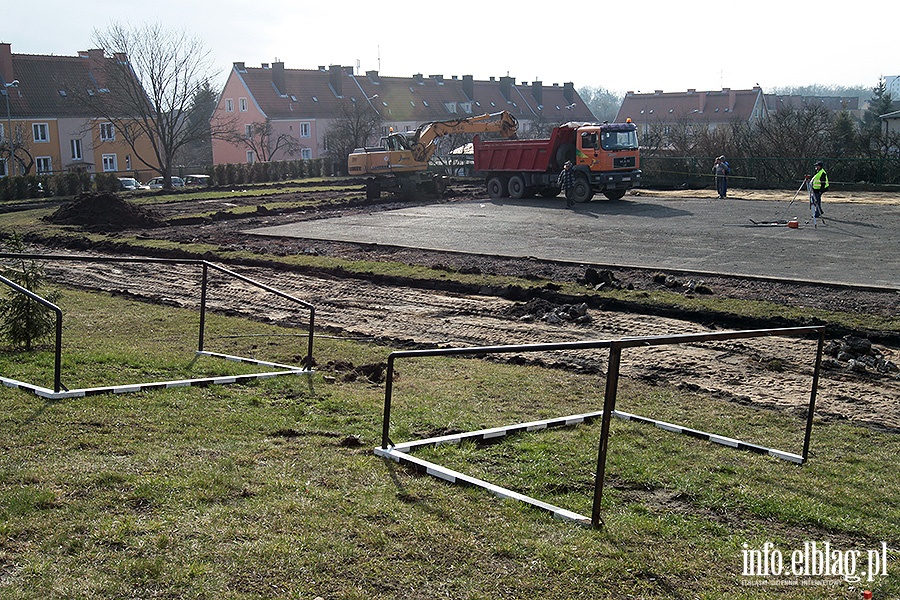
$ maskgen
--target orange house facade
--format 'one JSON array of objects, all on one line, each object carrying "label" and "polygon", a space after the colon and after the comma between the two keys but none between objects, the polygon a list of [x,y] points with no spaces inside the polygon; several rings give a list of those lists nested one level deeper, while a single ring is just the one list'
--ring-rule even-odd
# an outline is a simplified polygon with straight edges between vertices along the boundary
[{"label": "orange house facade", "polygon": [[[84,105],[69,96],[65,86],[74,81],[83,81],[87,89],[96,79],[92,73],[105,61],[103,50],[89,50],[72,57],[12,54],[10,44],[4,42],[0,47],[0,108],[2,112],[0,132],[3,147],[9,148],[11,141],[17,152],[18,160],[13,160],[7,151],[0,159],[0,176],[28,174],[56,174],[68,172],[109,173],[146,180],[155,174],[152,147],[149,140],[138,140],[134,150],[109,121],[85,113]],[[152,163],[149,167],[138,158],[138,153]],[[28,173],[23,173],[23,161],[30,168]]]}]

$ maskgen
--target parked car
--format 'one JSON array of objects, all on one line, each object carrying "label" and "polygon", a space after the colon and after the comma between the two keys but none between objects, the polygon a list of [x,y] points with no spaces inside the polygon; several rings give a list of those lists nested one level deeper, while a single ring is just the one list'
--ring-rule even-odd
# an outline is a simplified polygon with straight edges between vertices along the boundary
[{"label": "parked car", "polygon": [[184,183],[186,187],[209,187],[211,179],[210,176],[202,174],[193,174],[184,176]]},{"label": "parked car", "polygon": [[[155,177],[150,180],[147,185],[151,189],[159,189],[163,188],[164,184],[164,177]],[[175,176],[171,176],[171,181],[172,187],[177,188],[184,187],[184,181],[181,177]]]},{"label": "parked car", "polygon": [[135,178],[119,177],[120,185],[120,189],[124,191],[133,191],[143,189],[148,189],[147,187]]}]

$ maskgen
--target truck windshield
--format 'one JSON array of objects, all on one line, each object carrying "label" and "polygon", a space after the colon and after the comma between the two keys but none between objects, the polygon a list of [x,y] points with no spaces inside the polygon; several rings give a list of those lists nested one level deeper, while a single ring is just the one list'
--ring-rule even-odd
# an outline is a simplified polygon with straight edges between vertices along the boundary
[{"label": "truck windshield", "polygon": [[605,150],[632,150],[638,148],[637,134],[635,130],[621,131],[613,131],[605,130],[601,136],[601,147]]}]

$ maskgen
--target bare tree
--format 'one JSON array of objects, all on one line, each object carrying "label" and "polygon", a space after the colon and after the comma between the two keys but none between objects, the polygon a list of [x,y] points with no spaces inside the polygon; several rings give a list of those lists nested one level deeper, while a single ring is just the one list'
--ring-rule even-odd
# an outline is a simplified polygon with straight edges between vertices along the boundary
[{"label": "bare tree", "polygon": [[262,162],[270,162],[278,152],[282,152],[288,156],[293,156],[299,152],[300,148],[299,140],[287,133],[283,133],[276,135],[270,119],[260,122],[255,122],[246,126],[244,133],[233,130],[223,139],[235,145],[243,146],[254,153],[256,159]]},{"label": "bare tree", "polygon": [[[21,128],[21,124],[16,124],[12,126],[15,131],[5,131],[0,142],[0,159],[6,160],[9,170],[9,175],[29,175],[35,164],[35,159],[27,137],[23,135]],[[8,127],[9,123],[5,123],[4,128]],[[10,93],[7,88],[6,93]]]},{"label": "bare tree", "polygon": [[326,131],[327,154],[334,160],[335,165],[342,165],[342,170],[346,171],[348,155],[355,149],[366,146],[378,134],[382,121],[380,114],[367,103],[354,102],[343,104],[340,111],[340,116],[331,123]]},{"label": "bare tree", "polygon": [[[72,93],[83,100],[91,109],[91,114],[100,116],[114,126],[116,135],[121,135],[139,161],[165,178],[165,187],[171,187],[171,176],[179,150],[204,138],[221,136],[232,127],[232,122],[218,122],[210,127],[208,119],[193,118],[193,111],[204,109],[193,102],[209,84],[213,76],[209,54],[199,39],[190,37],[184,30],[167,29],[160,24],[146,24],[131,28],[115,23],[105,32],[94,31],[95,42],[112,58],[104,61],[97,88],[85,94],[76,88]],[[141,140],[149,140],[150,153],[140,144]]]}]

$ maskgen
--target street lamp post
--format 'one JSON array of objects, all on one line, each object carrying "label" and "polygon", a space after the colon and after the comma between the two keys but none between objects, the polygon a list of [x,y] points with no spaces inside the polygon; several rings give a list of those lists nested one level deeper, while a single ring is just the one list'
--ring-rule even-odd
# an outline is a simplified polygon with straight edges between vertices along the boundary
[{"label": "street lamp post", "polygon": [[4,84],[4,90],[6,98],[7,128],[6,136],[8,140],[10,156],[10,163],[7,167],[7,174],[9,174],[9,168],[14,162],[14,152],[12,140],[12,131],[10,107],[9,96],[10,92],[10,88],[18,88],[19,80],[14,80]]}]

